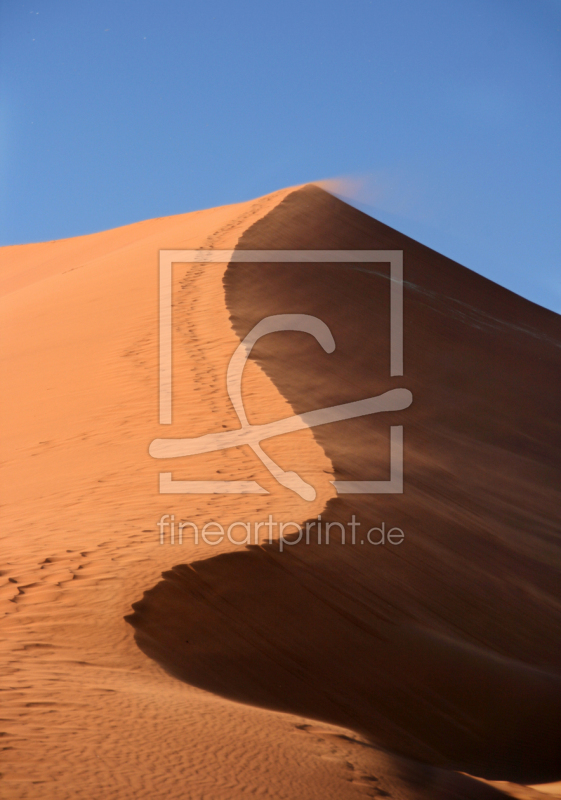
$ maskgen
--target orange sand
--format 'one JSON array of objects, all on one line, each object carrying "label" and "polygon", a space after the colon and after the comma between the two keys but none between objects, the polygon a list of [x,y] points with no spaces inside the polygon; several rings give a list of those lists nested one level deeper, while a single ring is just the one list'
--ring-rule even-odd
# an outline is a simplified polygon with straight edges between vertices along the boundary
[{"label": "orange sand", "polygon": [[[145,222],[76,239],[2,249],[0,271],[1,310],[5,335],[2,341],[3,499],[1,602],[5,616],[3,628],[1,792],[6,798],[248,798],[350,798],[388,794],[394,797],[495,796],[495,788],[437,767],[419,765],[368,746],[364,737],[371,732],[346,713],[343,720],[327,715],[320,725],[315,707],[295,704],[288,687],[286,708],[262,701],[263,709],[236,701],[248,700],[226,660],[222,687],[193,686],[176,679],[140,651],[124,618],[134,603],[172,567],[240,549],[226,543],[211,549],[185,538],[182,546],[159,545],[156,521],[167,512],[196,522],[246,520],[303,520],[323,512],[336,495],[330,483],[338,460],[310,430],[269,441],[265,450],[287,469],[296,468],[319,492],[311,504],[280,487],[246,448],[169,463],[175,478],[255,479],[271,492],[265,496],[162,496],[157,493],[158,473],[167,466],[148,457],[148,443],[161,434],[157,412],[158,249],[233,248],[248,229],[274,209],[295,190],[288,189],[251,202]],[[232,327],[223,284],[227,264],[203,267],[175,266],[175,419],[169,435],[192,436],[237,425],[226,392],[224,369],[239,340]],[[244,396],[256,422],[290,416],[299,401],[263,363],[249,362],[244,379]],[[247,573],[228,573],[222,590],[238,597]],[[542,590],[532,577],[526,587],[527,597],[539,605]],[[551,565],[558,552],[548,540],[541,552],[542,563]],[[503,786],[502,790],[537,797],[535,790]],[[324,644],[338,647],[325,630]],[[209,619],[203,603],[200,625]]]}]

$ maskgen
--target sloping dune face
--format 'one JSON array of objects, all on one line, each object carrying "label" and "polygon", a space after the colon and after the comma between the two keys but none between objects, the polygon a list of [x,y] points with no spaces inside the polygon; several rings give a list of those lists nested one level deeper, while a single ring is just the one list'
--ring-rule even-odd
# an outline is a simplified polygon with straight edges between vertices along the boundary
[{"label": "sloping dune face", "polygon": [[[0,682],[0,794],[2,798],[64,800],[83,796],[93,800],[256,797],[301,798],[356,797],[361,777],[372,775],[371,749],[331,735],[340,756],[331,757],[332,744],[322,742],[301,720],[236,704],[175,680],[137,648],[132,629],[123,620],[135,600],[175,564],[238,548],[227,542],[211,547],[196,546],[190,535],[172,545],[169,526],[162,546],[156,522],[167,513],[203,524],[210,519],[232,519],[301,518],[309,504],[278,486],[266,469],[243,449],[160,463],[148,455],[149,443],[163,432],[158,422],[158,250],[233,248],[244,230],[290,193],[289,189],[245,203],[143,222],[119,229],[63,241],[4,248],[0,251],[2,470],[0,481],[2,500],[0,595],[2,626]],[[239,341],[231,326],[223,288],[225,264],[174,264],[174,419],[170,435],[198,435],[237,425],[226,390],[224,372]],[[165,468],[181,479],[256,478],[271,494],[248,497],[207,495],[174,496],[158,494],[158,474]],[[244,372],[245,391],[264,400],[272,419],[290,415],[292,409],[262,370],[252,361]],[[310,431],[301,431],[289,443],[310,482],[318,485],[317,470],[331,472],[330,463]],[[318,494],[311,513],[319,513],[334,492],[328,483]],[[280,438],[276,458],[283,461],[284,440]]]},{"label": "sloping dune face", "polygon": [[[404,426],[404,486],[402,494],[340,494],[329,498],[321,512],[323,537],[318,543],[318,512],[310,510],[310,541],[275,542],[176,567],[137,604],[131,618],[139,647],[184,681],[236,700],[349,727],[385,748],[418,761],[498,780],[537,783],[561,778],[560,543],[557,512],[561,506],[559,458],[560,428],[555,388],[560,382],[561,329],[558,316],[530,303],[350,207],[315,186],[293,191],[243,233],[236,247],[251,250],[402,250],[404,267],[404,376],[390,376],[389,264],[231,263],[223,278],[234,331],[241,340],[264,317],[281,314],[309,314],[327,323],[336,343],[335,352],[325,353],[311,336],[301,332],[276,332],[260,339],[250,354],[297,414],[371,397],[398,387],[412,391],[410,408],[315,427],[312,433],[333,465],[334,481],[380,481],[389,479],[389,426]],[[303,467],[285,445],[282,468],[297,471]],[[386,533],[395,527],[405,534],[400,544],[391,544]],[[359,523],[353,543],[349,524],[353,517]],[[329,545],[325,541],[325,523],[342,523],[331,526]]]}]

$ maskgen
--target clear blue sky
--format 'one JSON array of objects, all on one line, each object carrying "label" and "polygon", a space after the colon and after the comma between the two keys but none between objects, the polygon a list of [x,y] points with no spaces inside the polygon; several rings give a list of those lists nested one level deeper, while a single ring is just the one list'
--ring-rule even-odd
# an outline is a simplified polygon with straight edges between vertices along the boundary
[{"label": "clear blue sky", "polygon": [[156,217],[245,200],[285,186],[341,175],[369,175],[368,213],[538,303],[561,312],[561,109],[561,0],[205,0],[2,0],[0,7],[0,244],[21,243],[73,236]]}]

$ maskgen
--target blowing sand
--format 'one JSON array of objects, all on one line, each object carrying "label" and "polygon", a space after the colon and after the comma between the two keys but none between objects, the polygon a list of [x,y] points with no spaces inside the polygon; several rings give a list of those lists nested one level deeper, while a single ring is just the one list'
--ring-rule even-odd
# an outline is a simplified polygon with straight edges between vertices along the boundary
[{"label": "blowing sand", "polygon": [[[307,798],[500,796],[497,788],[459,773],[472,772],[516,796],[540,796],[519,784],[559,779],[559,537],[555,524],[559,498],[559,427],[552,388],[559,371],[559,319],[364,216],[316,187],[284,190],[248,203],[149,221],[77,239],[2,249],[0,276],[3,337],[3,557],[0,594],[3,612],[2,796],[10,798]],[[414,393],[413,407],[391,418],[406,430],[406,490],[404,496],[337,497],[330,479],[385,478],[388,419],[370,417],[270,439],[263,449],[286,469],[294,469],[318,491],[312,503],[282,488],[246,447],[169,462],[150,459],[147,445],[158,436],[158,249],[235,248],[403,248],[406,283],[406,370],[403,379],[386,379],[388,281],[383,270],[345,270],[325,265],[176,265],[174,269],[174,421],[168,436],[194,436],[238,426],[225,387],[226,366],[240,339],[263,316],[278,313],[314,313],[330,325],[338,347],[326,360],[299,334],[279,334],[259,342],[244,374],[244,401],[252,422],[265,422],[406,385]],[[275,546],[196,545],[191,535],[161,546],[156,522],[166,513],[198,523],[266,520],[358,519],[401,526],[407,537],[400,547],[296,546],[280,554]],[[158,495],[158,472],[170,469],[178,479],[257,479],[269,495]]]}]

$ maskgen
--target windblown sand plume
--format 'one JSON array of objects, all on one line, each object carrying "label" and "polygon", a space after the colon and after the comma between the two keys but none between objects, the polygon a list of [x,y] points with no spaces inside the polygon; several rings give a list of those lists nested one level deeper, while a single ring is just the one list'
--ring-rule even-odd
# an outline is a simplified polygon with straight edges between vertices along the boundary
[{"label": "windblown sand plume", "polygon": [[[2,796],[9,798],[323,798],[544,797],[528,786],[561,780],[561,658],[559,413],[556,395],[561,364],[561,327],[559,318],[361,213],[315,185],[284,190],[251,202],[150,221],[76,239],[2,249],[0,280],[4,336],[2,585],[3,627]],[[404,263],[404,375],[390,377],[389,272],[385,263],[176,263],[173,272],[173,421],[165,436],[192,438],[240,428],[225,382],[230,359],[246,335],[265,317],[287,314],[313,316],[329,326],[336,348],[329,353],[299,329],[267,335],[255,343],[243,372],[243,401],[251,424],[258,425],[399,390],[410,392],[414,401],[401,409],[307,428],[263,441],[263,461],[246,445],[183,458],[151,458],[148,445],[163,435],[158,420],[158,250],[402,250]],[[195,540],[188,527],[182,539],[161,536],[157,523],[165,514],[197,524],[265,521],[331,524],[331,541],[268,542],[265,528],[248,548],[224,539],[213,547]],[[387,479],[390,425],[404,427],[403,494],[337,494],[333,481]],[[158,494],[158,474],[171,471],[179,480],[255,480],[264,491],[256,494]],[[312,501],[278,482],[267,466],[270,460],[315,489]],[[382,526],[404,531],[402,543],[372,545],[364,534]],[[340,533],[354,516],[361,524],[354,542]]]}]

